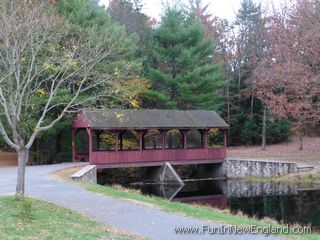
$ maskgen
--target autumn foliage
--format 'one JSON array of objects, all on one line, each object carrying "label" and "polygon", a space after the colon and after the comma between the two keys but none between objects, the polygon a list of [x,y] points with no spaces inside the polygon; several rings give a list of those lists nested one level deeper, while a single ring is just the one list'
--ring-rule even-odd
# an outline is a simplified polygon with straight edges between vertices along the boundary
[{"label": "autumn foliage", "polygon": [[[268,27],[268,45],[266,58],[261,61],[257,66],[255,70],[254,78],[256,82],[257,96],[275,115],[282,118],[288,117],[294,122],[302,137],[305,125],[310,122],[315,122],[319,121],[319,115],[320,79],[319,75],[320,47],[319,35],[320,25],[320,18],[319,13],[320,9],[320,5],[319,1],[310,2],[305,0],[298,2],[290,8],[285,8],[268,19],[267,29]],[[302,148],[301,142],[300,148]]]}]

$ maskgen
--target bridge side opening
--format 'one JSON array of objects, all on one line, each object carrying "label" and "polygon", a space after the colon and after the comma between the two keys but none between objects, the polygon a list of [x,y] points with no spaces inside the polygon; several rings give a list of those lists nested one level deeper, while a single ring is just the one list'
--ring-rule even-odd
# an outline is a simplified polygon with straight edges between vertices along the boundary
[{"label": "bridge side opening", "polygon": [[194,129],[187,131],[187,147],[188,149],[192,149],[203,148],[204,146],[202,133],[198,130],[197,129]]},{"label": "bridge side opening", "polygon": [[72,147],[73,157],[73,161],[79,161],[83,162],[85,161],[89,161],[89,136],[86,128],[79,128],[77,129],[72,129]]},{"label": "bridge side opening", "polygon": [[161,135],[163,135],[161,131],[157,129],[150,129],[152,130],[147,130],[143,135],[143,149],[148,150],[164,149],[163,148],[163,139],[162,141],[163,136]]},{"label": "bridge side opening", "polygon": [[183,147],[183,136],[182,132],[178,129],[173,129],[166,132],[166,149],[182,149]]},{"label": "bridge side opening", "polygon": [[211,148],[222,148],[226,147],[226,132],[225,130],[221,130],[216,128],[213,128],[208,131],[208,147]]},{"label": "bridge side opening", "polygon": [[92,147],[93,151],[115,151],[115,134],[113,131],[99,130],[94,130],[92,136]]},{"label": "bridge side opening", "polygon": [[129,150],[140,150],[140,136],[139,132],[132,130],[128,130],[124,131],[121,131],[119,134],[119,149],[120,151]]}]

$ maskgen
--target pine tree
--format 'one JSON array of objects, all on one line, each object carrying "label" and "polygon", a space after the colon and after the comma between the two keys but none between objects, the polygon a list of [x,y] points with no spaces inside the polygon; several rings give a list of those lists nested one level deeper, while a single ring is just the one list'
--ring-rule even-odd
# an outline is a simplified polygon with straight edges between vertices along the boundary
[{"label": "pine tree", "polygon": [[152,90],[147,93],[147,98],[149,107],[164,108],[193,109],[216,109],[220,103],[220,94],[219,92],[224,85],[225,81],[222,76],[220,66],[213,63],[214,46],[212,42],[205,40],[205,31],[196,17],[190,15],[183,9],[176,6],[166,8],[160,26],[153,31],[152,36],[151,51],[149,61],[150,64],[147,75],[152,85]]},{"label": "pine tree", "polygon": [[233,74],[234,75],[230,85],[231,106],[230,113],[230,125],[234,126],[230,130],[230,140],[237,144],[242,143],[257,144],[260,140],[260,133],[262,118],[262,109],[263,107],[258,99],[255,98],[255,89],[254,80],[252,76],[253,71],[263,56],[264,43],[264,33],[265,29],[263,23],[263,13],[260,4],[256,4],[251,0],[242,0],[240,8],[236,15],[236,19],[233,25],[236,34],[233,37],[234,41]]},{"label": "pine tree", "polygon": [[139,37],[139,49],[140,55],[144,55],[150,36],[151,30],[151,22],[148,16],[141,12],[143,5],[140,0],[111,0],[108,7],[108,12],[112,18],[118,22],[125,27],[126,32],[128,36],[132,34],[137,34]]}]

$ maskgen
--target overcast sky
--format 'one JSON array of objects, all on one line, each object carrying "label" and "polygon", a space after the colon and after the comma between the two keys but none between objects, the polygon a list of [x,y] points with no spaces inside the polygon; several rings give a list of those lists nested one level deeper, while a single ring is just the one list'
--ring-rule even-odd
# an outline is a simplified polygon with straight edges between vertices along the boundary
[{"label": "overcast sky", "polygon": [[[241,0],[203,0],[203,3],[209,3],[209,7],[208,10],[212,15],[227,19],[230,21],[233,21],[235,17],[235,14],[239,8]],[[159,19],[159,15],[161,14],[162,8],[162,4],[163,0],[143,0],[144,6],[143,12],[149,16],[152,17]],[[252,0],[257,3],[262,2],[263,6],[268,8],[271,9],[272,5],[279,6],[280,2],[284,1],[282,0]],[[108,5],[109,0],[100,0],[100,4]],[[180,2],[188,3],[188,0],[181,0]]]}]

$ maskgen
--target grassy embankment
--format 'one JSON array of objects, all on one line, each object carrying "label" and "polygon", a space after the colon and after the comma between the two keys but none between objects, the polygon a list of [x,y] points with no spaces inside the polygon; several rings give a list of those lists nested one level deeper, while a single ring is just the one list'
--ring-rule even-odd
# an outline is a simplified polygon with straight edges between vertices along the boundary
[{"label": "grassy embankment", "polygon": [[95,239],[99,240],[106,239],[134,239],[128,235],[118,232],[114,229],[109,228],[102,224],[98,223],[70,210],[65,209],[49,203],[28,198],[18,203],[13,197],[0,197],[0,239],[13,240],[22,240],[27,239],[31,240],[46,239],[59,239],[63,240],[72,239],[91,240]]},{"label": "grassy embankment", "polygon": [[[118,185],[110,187],[111,186],[103,186],[96,184],[83,184],[72,181],[74,183],[78,184],[86,189],[86,190],[102,194],[107,196],[142,203],[149,207],[152,207],[160,209],[164,211],[176,213],[198,219],[211,221],[217,223],[242,226],[249,226],[253,225],[261,227],[269,227],[270,224],[276,227],[282,227],[282,225],[271,219],[266,218],[262,220],[247,217],[240,212],[236,215],[229,212],[229,210],[222,210],[206,206],[202,206],[193,204],[188,204],[168,201],[160,198],[143,195],[138,191],[124,188]],[[305,240],[320,240],[320,235],[316,234],[307,234],[303,235],[286,235],[286,239]],[[62,178],[66,181],[71,181],[68,177],[77,171],[82,167],[78,168],[71,168],[56,173],[56,175]]]},{"label": "grassy embankment", "polygon": [[[266,219],[260,220],[254,218],[250,218],[246,216],[241,213],[236,214],[231,214],[228,210],[224,210],[216,209],[211,207],[192,204],[187,204],[176,202],[172,202],[156,197],[152,197],[143,195],[139,192],[135,190],[127,189],[117,186],[110,187],[93,184],[82,184],[87,190],[116,198],[136,201],[141,203],[145,203],[147,206],[152,207],[159,208],[164,211],[178,213],[187,216],[199,219],[204,220],[212,221],[216,223],[243,226],[250,226],[254,225],[260,227],[269,227],[270,224],[275,227],[279,228],[283,226],[270,219]],[[298,235],[288,235],[284,236],[288,239],[303,240],[320,240],[320,235],[316,234],[300,234]]]},{"label": "grassy embankment", "polygon": [[276,177],[247,177],[246,176],[245,181],[252,182],[274,182],[286,184],[298,184],[305,185],[309,186],[320,185],[320,173],[318,172],[313,171],[311,172],[299,173]]}]

